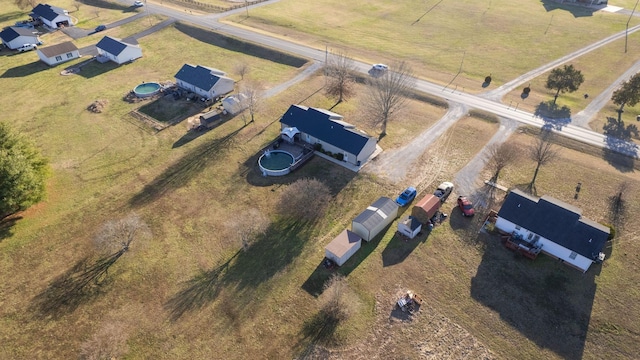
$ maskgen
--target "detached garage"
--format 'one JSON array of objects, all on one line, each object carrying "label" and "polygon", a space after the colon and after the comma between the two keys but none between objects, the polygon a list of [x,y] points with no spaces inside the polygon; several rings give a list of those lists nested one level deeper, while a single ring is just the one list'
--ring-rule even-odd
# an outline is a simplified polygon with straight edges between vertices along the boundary
[{"label": "detached garage", "polygon": [[413,207],[412,212],[412,216],[414,217],[423,224],[427,224],[440,208],[441,204],[440,198],[431,194],[424,197]]},{"label": "detached garage", "polygon": [[342,266],[361,246],[361,237],[347,229],[345,229],[325,247],[325,257],[335,262],[338,266]]},{"label": "detached garage", "polygon": [[397,216],[398,210],[398,205],[392,199],[385,197],[381,197],[353,220],[352,225],[352,231],[361,236],[364,241],[369,241],[377,235],[386,227],[394,221]]}]

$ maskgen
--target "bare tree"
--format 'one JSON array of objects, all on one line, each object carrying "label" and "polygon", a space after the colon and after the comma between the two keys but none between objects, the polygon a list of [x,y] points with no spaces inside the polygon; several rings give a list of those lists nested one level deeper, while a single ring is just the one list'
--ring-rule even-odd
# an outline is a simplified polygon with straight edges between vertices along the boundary
[{"label": "bare tree", "polygon": [[81,2],[76,0],[76,1],[73,2],[73,6],[74,6],[76,12],[80,10],[79,9],[82,4]]},{"label": "bare tree", "polygon": [[292,183],[282,194],[279,203],[282,215],[302,220],[312,221],[324,214],[331,198],[331,192],[327,185],[315,179],[303,178]]},{"label": "bare tree", "polygon": [[609,198],[610,218],[612,225],[619,229],[623,227],[627,211],[627,193],[629,189],[630,185],[626,180],[619,185],[615,195]]},{"label": "bare tree", "polygon": [[345,294],[348,289],[348,285],[344,277],[338,274],[333,274],[324,285],[322,310],[321,310],[326,322],[334,325],[341,321],[348,319],[351,314],[350,307],[345,298]]},{"label": "bare tree", "polygon": [[245,125],[247,124],[247,118],[250,117],[250,122],[255,122],[255,115],[260,109],[263,103],[263,99],[262,92],[258,83],[248,83],[241,88],[239,96],[241,109],[244,109],[241,116],[243,120]]},{"label": "bare tree", "polygon": [[132,214],[124,218],[105,223],[94,239],[94,244],[99,251],[108,254],[112,254],[120,256],[129,250],[132,242],[137,239],[147,238],[151,236],[150,230],[146,223],[136,214]]},{"label": "bare tree", "polygon": [[364,101],[367,114],[370,118],[372,125],[381,127],[381,131],[380,138],[386,135],[387,122],[395,118],[403,107],[415,82],[411,69],[405,62],[401,62],[397,65],[392,65],[382,76],[373,76],[369,78],[367,94]]},{"label": "bare tree", "polygon": [[497,182],[500,172],[507,166],[513,163],[517,159],[518,155],[518,150],[517,146],[510,143],[503,143],[501,144],[494,144],[489,147],[488,152],[489,159],[488,161],[488,165],[493,173],[491,180],[493,183]]},{"label": "bare tree", "polygon": [[239,62],[241,63],[237,63],[234,68],[234,73],[241,77],[241,80],[243,80],[245,75],[249,74],[250,68],[248,64],[244,62]]},{"label": "bare tree", "polygon": [[96,18],[99,17],[100,13],[101,12],[99,8],[97,8],[93,10],[93,12]]},{"label": "bare tree", "polygon": [[354,91],[353,86],[355,82],[354,74],[355,72],[355,65],[352,59],[345,54],[341,53],[337,53],[328,58],[328,62],[325,67],[325,75],[327,79],[325,90],[326,94],[331,97],[337,98],[338,103],[340,103],[353,95]]},{"label": "bare tree", "polygon": [[551,141],[554,134],[548,131],[543,131],[533,144],[528,147],[528,154],[530,159],[536,162],[536,168],[531,182],[528,186],[528,189],[531,193],[535,188],[535,183],[540,167],[548,164],[557,159],[559,153]]},{"label": "bare tree", "polygon": [[240,239],[242,248],[247,251],[257,238],[265,233],[270,225],[270,221],[263,213],[253,207],[243,214],[242,218],[235,219],[230,224],[231,229]]}]

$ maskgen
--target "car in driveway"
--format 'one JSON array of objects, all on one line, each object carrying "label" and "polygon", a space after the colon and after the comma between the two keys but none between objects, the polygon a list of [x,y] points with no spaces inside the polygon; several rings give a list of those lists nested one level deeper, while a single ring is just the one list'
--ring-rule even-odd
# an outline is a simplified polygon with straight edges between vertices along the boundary
[{"label": "car in driveway", "polygon": [[475,211],[472,202],[465,196],[459,196],[457,202],[458,206],[462,212],[463,216],[469,217],[474,215]]},{"label": "car in driveway", "polygon": [[441,203],[442,202],[446,201],[446,200],[451,193],[454,187],[453,183],[449,182],[442,182],[438,187],[434,193],[436,197],[440,198]]},{"label": "car in driveway", "polygon": [[143,1],[137,0],[135,2],[134,0],[133,6],[136,7],[140,7],[144,6],[144,5]]},{"label": "car in driveway", "polygon": [[106,26],[104,25],[100,25],[95,28],[95,32],[100,32],[106,30]]},{"label": "car in driveway", "polygon": [[409,187],[406,189],[397,197],[395,201],[398,205],[403,207],[410,203],[410,202],[414,200],[417,194],[417,190],[413,187]]},{"label": "car in driveway", "polygon": [[25,44],[15,49],[19,52],[24,52],[33,50],[37,49],[37,45],[35,44]]}]

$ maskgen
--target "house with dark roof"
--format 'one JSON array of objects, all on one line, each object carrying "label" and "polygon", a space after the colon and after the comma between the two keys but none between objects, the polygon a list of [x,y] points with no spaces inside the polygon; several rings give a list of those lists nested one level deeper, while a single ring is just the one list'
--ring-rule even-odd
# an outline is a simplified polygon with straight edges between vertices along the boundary
[{"label": "house with dark roof", "polygon": [[36,49],[39,56],[40,60],[51,66],[64,62],[72,60],[80,57],[78,49],[72,42],[69,41],[43,48]]},{"label": "house with dark roof", "polygon": [[399,206],[392,199],[385,197],[381,197],[361,213],[352,221],[352,232],[357,233],[364,241],[370,241],[374,238],[395,220],[397,217]]},{"label": "house with dark roof", "polygon": [[25,28],[19,27],[8,27],[0,32],[0,38],[4,46],[10,49],[16,49],[26,44],[42,44],[37,34],[37,32],[32,29]]},{"label": "house with dark roof", "polygon": [[128,40],[126,41],[108,36],[104,36],[96,45],[98,53],[98,61],[103,62],[112,61],[118,64],[129,62],[142,57],[142,51],[139,45],[135,43],[135,40]]},{"label": "house with dark roof", "polygon": [[58,7],[45,4],[38,4],[32,11],[30,15],[32,19],[42,21],[43,24],[50,28],[55,29],[62,27],[67,27],[72,25],[72,19],[70,15],[69,17],[68,11]]},{"label": "house with dark roof", "polygon": [[515,188],[507,196],[498,214],[496,226],[500,230],[518,238],[525,246],[529,246],[558,259],[584,272],[588,270],[592,263],[602,261],[604,257],[602,250],[609,235],[610,229],[594,221],[582,217],[581,209],[548,196],[537,197],[529,195]]},{"label": "house with dark roof", "polygon": [[280,119],[283,140],[291,141],[301,141],[312,145],[320,144],[323,150],[336,154],[342,154],[342,160],[358,168],[365,164],[376,150],[377,139],[357,129],[352,125],[343,121],[343,116],[324,109],[312,108],[300,105],[292,105]]},{"label": "house with dark roof", "polygon": [[234,80],[226,76],[226,73],[220,70],[199,65],[184,64],[180,70],[175,74],[176,84],[183,89],[193,92],[206,99],[214,99],[229,93],[233,91],[235,84]]}]

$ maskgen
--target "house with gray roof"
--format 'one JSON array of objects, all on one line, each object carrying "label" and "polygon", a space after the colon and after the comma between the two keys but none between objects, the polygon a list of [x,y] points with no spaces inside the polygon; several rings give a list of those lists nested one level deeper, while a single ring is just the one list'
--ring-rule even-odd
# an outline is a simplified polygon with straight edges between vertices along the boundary
[{"label": "house with gray roof", "polygon": [[280,119],[283,140],[292,141],[302,141],[312,145],[320,144],[323,150],[335,154],[342,154],[342,160],[358,169],[376,152],[377,139],[356,128],[343,120],[343,116],[324,109],[312,108],[300,105],[292,105]]},{"label": "house with gray roof", "polygon": [[98,60],[102,62],[112,61],[118,64],[129,62],[142,57],[142,51],[139,45],[133,39],[125,41],[108,36],[104,36],[96,45],[98,53]]},{"label": "house with gray roof", "polygon": [[610,232],[609,228],[582,216],[582,210],[576,207],[549,196],[535,197],[514,188],[507,196],[498,214],[495,226],[502,231],[511,234],[519,239],[546,254],[559,259],[565,263],[584,272],[588,270],[592,263],[601,261],[605,258],[602,251]]},{"label": "house with gray roof", "polygon": [[68,11],[58,7],[47,4],[38,4],[32,11],[30,15],[32,19],[42,21],[43,24],[50,28],[55,29],[62,27],[67,27],[72,25],[72,19],[70,15],[69,17]]},{"label": "house with gray roof", "polygon": [[233,91],[235,84],[234,80],[226,76],[226,73],[220,70],[200,65],[196,65],[184,64],[180,70],[175,75],[176,85],[184,89],[193,92],[206,99],[214,99],[220,97]]},{"label": "house with gray roof", "polygon": [[39,55],[40,60],[51,66],[57,65],[57,64],[75,59],[80,57],[78,49],[72,42],[68,41],[62,43],[42,48],[37,49],[38,57]]},{"label": "house with gray roof", "polygon": [[0,38],[4,46],[10,49],[16,49],[26,44],[42,44],[35,30],[26,28],[18,27],[8,27],[0,32]]}]

